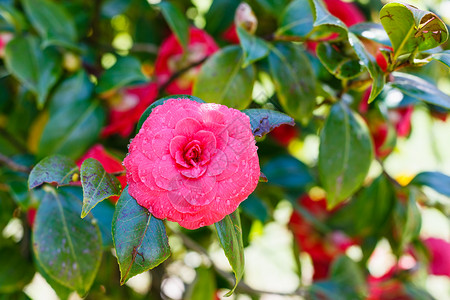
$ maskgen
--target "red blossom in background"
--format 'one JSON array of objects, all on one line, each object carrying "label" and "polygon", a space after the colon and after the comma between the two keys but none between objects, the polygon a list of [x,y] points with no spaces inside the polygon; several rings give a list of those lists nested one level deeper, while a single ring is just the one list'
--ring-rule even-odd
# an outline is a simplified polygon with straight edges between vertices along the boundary
[{"label": "red blossom in background", "polygon": [[13,34],[9,33],[0,33],[0,57],[4,57],[5,52],[5,48],[9,41],[13,39]]},{"label": "red blossom in background", "polygon": [[123,138],[129,136],[133,131],[137,122],[142,114],[151,103],[155,101],[158,94],[157,83],[150,83],[148,84],[126,89],[119,93],[117,98],[112,99],[108,123],[103,129],[102,136],[105,137],[115,134],[120,134]]},{"label": "red blossom in background", "polygon": [[350,26],[360,23],[365,21],[365,18],[363,14],[359,9],[354,3],[345,2],[340,0],[324,0],[325,5],[330,13],[341,20],[345,25]]},{"label": "red blossom in background", "polygon": [[[189,42],[187,51],[184,53],[181,45],[173,34],[163,42],[159,50],[157,59],[155,65],[155,73],[159,85],[165,84],[175,72],[179,71],[194,63],[198,62],[217,51],[219,48],[212,37],[208,35],[205,31],[192,27],[189,30]],[[191,94],[194,81],[200,69],[200,65],[196,67],[191,68],[168,85],[166,89],[169,94]]]},{"label": "red blossom in background", "polygon": [[393,277],[393,269],[381,277],[369,276],[367,280],[368,285],[369,289],[369,295],[365,300],[414,300],[411,296],[407,294],[403,286],[403,283],[397,279]]},{"label": "red blossom in background", "polygon": [[236,25],[234,23],[224,31],[222,35],[222,38],[228,42],[234,44],[239,44],[240,42],[236,29]]},{"label": "red blossom in background", "polygon": [[156,107],[144,123],[140,131],[130,144],[129,153],[124,161],[130,193],[140,205],[146,207],[157,218],[176,222],[189,230],[213,224],[234,211],[243,200],[255,189],[259,179],[260,171],[257,149],[248,117],[240,111],[216,104],[195,102],[187,99],[169,99],[162,105]]},{"label": "red blossom in background", "polygon": [[291,141],[295,138],[299,136],[299,130],[296,126],[292,126],[284,124],[278,127],[277,127],[270,132],[270,136],[274,139],[281,145],[285,147],[288,146]]},{"label": "red blossom in background", "polygon": [[[98,160],[100,162],[107,173],[111,173],[124,171],[124,167],[119,159],[107,152],[104,147],[100,144],[96,144],[87,151],[76,163],[80,169],[82,164],[86,159],[91,158]],[[117,176],[117,178],[121,184],[122,190],[127,184],[126,175],[120,175],[122,176]],[[111,201],[116,202],[118,199],[117,195],[110,198]]]},{"label": "red blossom in background", "polygon": [[[340,231],[336,231],[324,237],[314,228],[314,226],[298,213],[294,211],[289,222],[289,226],[299,244],[300,249],[310,255],[313,263],[314,270],[313,279],[316,280],[327,278],[330,266],[333,260],[338,256],[345,253],[346,249],[356,243]],[[299,199],[299,204],[321,222],[325,221],[331,213],[337,210],[327,211],[326,206],[326,199],[321,199],[316,201],[311,199],[307,194]]]},{"label": "red blossom in background", "polygon": [[436,238],[428,238],[423,241],[429,250],[430,254],[430,258],[431,258],[429,266],[430,274],[437,275],[441,275],[450,277],[450,243],[444,240]]}]

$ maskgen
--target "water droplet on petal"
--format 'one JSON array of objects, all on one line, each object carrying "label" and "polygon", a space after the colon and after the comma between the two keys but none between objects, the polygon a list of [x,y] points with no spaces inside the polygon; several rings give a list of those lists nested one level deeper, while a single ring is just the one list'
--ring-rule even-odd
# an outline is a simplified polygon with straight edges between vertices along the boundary
[{"label": "water droplet on petal", "polygon": [[230,204],[230,200],[227,200],[226,203],[227,206],[231,205]]},{"label": "water droplet on petal", "polygon": [[160,186],[162,185],[162,182],[161,181],[157,181],[157,185]]}]

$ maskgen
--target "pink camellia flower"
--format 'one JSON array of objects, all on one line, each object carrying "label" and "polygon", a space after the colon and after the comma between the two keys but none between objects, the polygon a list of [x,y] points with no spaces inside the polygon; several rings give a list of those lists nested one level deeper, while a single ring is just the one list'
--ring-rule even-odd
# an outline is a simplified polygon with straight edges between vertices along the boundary
[{"label": "pink camellia flower", "polygon": [[188,229],[194,229],[217,222],[237,209],[238,205],[256,188],[260,173],[260,169],[255,142],[248,117],[239,111],[222,105],[196,102],[186,99],[169,99],[162,105],[156,107],[144,123],[139,132],[130,144],[129,153],[123,162],[126,168],[130,195],[142,206],[148,209],[157,218],[176,222]]},{"label": "pink camellia flower", "polygon": [[[104,147],[100,144],[96,144],[87,151],[76,163],[80,169],[82,164],[85,160],[89,158],[93,158],[99,161],[102,165],[106,172],[111,173],[123,171],[124,169],[123,164],[122,166],[121,161],[106,151]],[[117,177],[117,178],[121,184],[122,190],[127,184],[125,175],[122,175]],[[118,200],[118,196],[113,196],[109,198],[114,203]]]},{"label": "pink camellia flower", "polygon": [[9,41],[14,37],[12,33],[0,33],[0,57],[4,57],[5,52],[5,48]]},{"label": "pink camellia flower", "polygon": [[102,136],[106,137],[116,133],[124,137],[130,135],[139,119],[141,115],[146,109],[156,98],[158,93],[157,84],[155,83],[150,83],[145,85],[129,88],[119,92],[118,96],[111,101],[111,109],[109,115],[108,125],[103,128]]},{"label": "pink camellia flower", "polygon": [[[155,65],[155,75],[157,76],[159,85],[165,84],[174,73],[183,69],[197,62],[201,61],[206,57],[216,52],[219,48],[212,37],[208,35],[205,31],[192,27],[189,29],[189,43],[186,52],[183,52],[183,49],[181,45],[173,34],[163,42],[160,48]],[[170,94],[191,94],[193,83],[200,69],[200,65],[185,72],[175,80],[167,86],[166,90]]]},{"label": "pink camellia flower", "polygon": [[441,275],[450,277],[450,243],[444,240],[436,238],[428,238],[424,240],[424,242],[430,252],[431,257],[430,266],[429,264],[430,273],[434,275]]}]

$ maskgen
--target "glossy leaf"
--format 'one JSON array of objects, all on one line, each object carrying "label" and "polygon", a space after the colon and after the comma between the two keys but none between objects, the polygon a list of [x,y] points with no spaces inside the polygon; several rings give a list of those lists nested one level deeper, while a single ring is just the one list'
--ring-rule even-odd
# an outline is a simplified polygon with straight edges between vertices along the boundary
[{"label": "glossy leaf", "polygon": [[316,52],[317,56],[321,62],[329,72],[335,76],[340,79],[350,79],[358,76],[363,70],[362,66],[361,66],[358,58],[349,56],[346,54],[342,44],[338,45],[325,42],[322,42],[317,45]]},{"label": "glossy leaf", "polygon": [[114,65],[109,69],[104,72],[99,79],[98,84],[96,88],[96,93],[103,93],[107,92],[111,90],[118,89],[127,86],[135,85],[144,83],[148,81],[147,77],[142,73],[141,68],[141,64],[139,60],[131,56],[127,56],[125,57],[119,57]]},{"label": "glossy leaf", "polygon": [[99,267],[102,255],[100,231],[97,225],[90,219],[81,220],[79,216],[81,211],[81,199],[73,196],[73,194],[67,193],[63,187],[57,191],[53,189],[48,190],[41,203],[37,212],[33,229],[33,248],[35,252],[36,258],[41,264],[44,270],[55,280],[59,283],[76,291],[82,296],[88,292],[93,282]]},{"label": "glossy leaf", "polygon": [[44,41],[44,46],[57,45],[67,47],[76,48],[75,44],[77,37],[76,27],[71,15],[67,12],[63,6],[52,1],[46,0],[34,1],[36,0],[21,0],[22,4],[29,19]]},{"label": "glossy leaf", "polygon": [[244,68],[253,63],[267,56],[270,52],[269,45],[263,40],[249,33],[241,27],[237,27],[237,32],[244,54],[244,61],[242,67]]},{"label": "glossy leaf", "polygon": [[247,199],[240,204],[240,208],[241,208],[243,213],[252,218],[256,220],[258,220],[264,223],[268,221],[270,217],[270,213],[268,208],[264,201],[257,196],[253,192]]},{"label": "glossy leaf", "polygon": [[113,240],[120,269],[121,275],[120,283],[123,284],[129,279],[134,276],[144,272],[157,266],[170,256],[170,250],[164,225],[162,221],[152,216],[148,210],[137,204],[136,200],[130,196],[126,187],[122,193],[116,205],[116,209],[113,217],[112,230]]},{"label": "glossy leaf", "polygon": [[200,267],[196,269],[196,277],[193,283],[190,285],[188,290],[184,299],[189,300],[216,300],[216,295],[217,289],[216,284],[215,275],[213,271],[204,267]]},{"label": "glossy leaf", "polygon": [[267,176],[269,183],[275,185],[291,189],[303,189],[314,181],[308,167],[302,162],[294,157],[285,155],[286,156],[279,156],[271,160],[263,165],[262,169],[263,173]]},{"label": "glossy leaf", "polygon": [[184,14],[176,7],[171,3],[167,1],[163,1],[157,5],[160,8],[163,15],[169,26],[182,46],[186,49],[188,44],[189,34],[189,24]]},{"label": "glossy leaf", "polygon": [[448,31],[445,24],[438,16],[431,12],[420,10],[412,5],[400,3],[388,3],[380,10],[380,20],[390,39],[394,50],[394,62],[400,55],[414,52],[415,50],[422,51],[434,48],[445,42],[448,37]]},{"label": "glossy leaf", "polygon": [[83,101],[85,102],[75,102],[55,112],[50,118],[43,131],[38,147],[38,157],[43,157],[50,154],[60,154],[65,155],[73,159],[79,158],[85,152],[89,146],[93,144],[98,137],[105,120],[105,114],[99,102]]},{"label": "glossy leaf", "polygon": [[17,37],[8,43],[5,49],[5,64],[9,71],[25,86],[37,95],[37,104],[39,108],[43,108],[49,92],[57,81],[62,71],[61,62],[61,58],[58,52],[54,49],[49,49],[42,50],[38,39],[31,36],[25,37]]},{"label": "glossy leaf", "polygon": [[10,293],[22,290],[32,279],[35,273],[34,267],[21,253],[21,249],[17,246],[6,247],[2,245],[2,248],[0,248],[0,293]]},{"label": "glossy leaf", "polygon": [[446,50],[444,51],[439,53],[435,53],[431,55],[431,57],[434,61],[435,60],[439,61],[445,65],[450,68],[450,50]]},{"label": "glossy leaf", "polygon": [[12,5],[8,5],[6,4],[0,3],[0,15],[4,20],[12,25],[17,33],[21,33],[23,30],[27,29],[28,25],[25,19],[23,14]]},{"label": "glossy leaf", "polygon": [[250,122],[253,134],[255,136],[261,137],[268,133],[277,127],[281,125],[286,124],[293,126],[295,125],[294,120],[289,116],[280,112],[272,110],[266,109],[248,109],[241,111],[250,117]]},{"label": "glossy leaf", "polygon": [[308,0],[293,0],[289,5],[285,7],[282,14],[281,13],[279,28],[276,33],[277,36],[291,36],[304,37],[308,36],[313,29],[314,17],[313,11]]},{"label": "glossy leaf", "polygon": [[72,181],[72,177],[78,170],[78,168],[74,162],[74,161],[67,157],[60,155],[53,155],[45,158],[35,165],[30,173],[28,181],[28,187],[32,189],[44,183],[55,183],[59,186],[68,184]]},{"label": "glossy leaf", "polygon": [[398,72],[392,72],[393,80],[391,85],[399,89],[407,95],[426,102],[432,104],[442,107],[450,111],[450,96],[446,94],[439,90],[436,86],[425,80],[417,76],[409,74]]},{"label": "glossy leaf", "polygon": [[[363,295],[367,294],[367,289],[364,275],[358,264],[347,256],[344,255],[337,258],[333,263],[331,267],[330,273],[330,277],[332,281],[336,282],[344,291],[343,292],[347,295],[348,299],[361,299]],[[353,297],[349,296],[353,294]]]},{"label": "glossy leaf", "polygon": [[313,4],[314,20],[314,27],[316,28],[320,27],[325,28],[329,27],[330,31],[335,31],[341,34],[346,34],[348,29],[346,25],[338,18],[332,15],[327,9],[324,4],[321,0],[310,0]]},{"label": "glossy leaf", "polygon": [[165,103],[166,100],[171,99],[187,99],[198,102],[199,103],[204,103],[206,102],[197,97],[190,95],[180,94],[176,94],[178,95],[172,95],[161,98],[153,102],[142,114],[138,122],[136,130],[136,134],[137,134],[145,121],[150,115],[154,108]]},{"label": "glossy leaf", "polygon": [[392,45],[386,32],[381,24],[375,23],[364,22],[353,25],[349,27],[349,31],[358,36],[366,39],[374,41],[383,45],[389,46],[391,47]]},{"label": "glossy leaf", "polygon": [[240,217],[238,210],[229,215],[225,216],[225,218],[215,224],[216,229],[220,243],[229,262],[232,268],[235,275],[236,281],[235,285],[232,290],[230,290],[225,296],[230,296],[234,291],[243,275],[245,262],[244,259],[244,253],[241,224]]},{"label": "glossy leaf", "polygon": [[423,186],[427,186],[433,189],[437,192],[450,198],[450,176],[444,174],[439,172],[424,172],[417,174],[414,178],[410,183],[410,185]]},{"label": "glossy leaf", "polygon": [[102,238],[102,244],[104,249],[109,249],[113,247],[112,234],[112,222],[115,209],[115,205],[110,201],[103,201],[98,203],[95,208],[90,212],[96,220],[100,230]]},{"label": "glossy leaf", "polygon": [[289,0],[257,0],[257,1],[265,10],[273,15],[278,18],[283,10],[285,9],[289,2]]},{"label": "glossy leaf", "polygon": [[383,89],[385,82],[385,78],[384,73],[378,65],[374,57],[369,53],[366,50],[361,42],[353,33],[349,32],[348,37],[350,44],[354,49],[361,62],[367,69],[370,75],[373,80],[370,95],[368,101],[370,103],[380,94]]},{"label": "glossy leaf", "polygon": [[216,0],[211,2],[212,3],[208,11],[205,16],[206,25],[205,26],[205,30],[214,36],[218,35],[226,30],[233,23],[234,17],[234,13],[236,9],[241,2],[240,0]]},{"label": "glossy leaf", "polygon": [[280,44],[273,48],[269,56],[269,61],[270,73],[273,79],[275,87],[279,100],[285,111],[291,115],[296,119],[306,124],[311,117],[316,104],[315,93],[316,82],[314,74],[308,58],[304,53],[304,51],[300,46],[292,44]]},{"label": "glossy leaf", "polygon": [[97,159],[89,158],[82,163],[80,172],[83,191],[83,202],[81,218],[83,218],[100,202],[112,196],[119,196],[121,192],[120,182],[118,180],[115,176],[107,173],[100,162]]},{"label": "glossy leaf", "polygon": [[239,46],[228,46],[215,53],[202,65],[201,69],[193,88],[193,94],[207,102],[217,103],[238,109],[243,109],[247,107],[252,100],[252,92],[255,79],[255,71],[252,65],[245,68],[241,68],[243,60],[243,53]]},{"label": "glossy leaf", "polygon": [[362,184],[368,172],[371,163],[373,159],[373,148],[371,138],[366,125],[360,116],[355,114],[344,103],[338,103],[333,106],[320,135],[320,141],[318,165],[319,177],[323,187],[327,193],[327,204],[329,208],[332,208],[352,195]]}]

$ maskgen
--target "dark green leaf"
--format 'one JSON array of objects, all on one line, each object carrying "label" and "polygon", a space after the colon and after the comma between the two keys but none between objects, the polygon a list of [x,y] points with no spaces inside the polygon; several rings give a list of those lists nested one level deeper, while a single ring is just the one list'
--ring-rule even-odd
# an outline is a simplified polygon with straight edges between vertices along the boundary
[{"label": "dark green leaf", "polygon": [[118,89],[127,86],[139,84],[147,82],[148,80],[141,70],[141,64],[139,60],[135,58],[130,56],[124,57],[119,57],[114,65],[109,69],[105,71],[99,79],[98,84],[96,88],[96,93],[103,93],[114,89]]},{"label": "dark green leaf", "polygon": [[389,37],[381,24],[375,23],[364,22],[353,25],[349,28],[349,31],[358,36],[388,46],[392,46],[391,42],[389,39]]},{"label": "dark green leaf", "polygon": [[318,163],[319,176],[323,187],[327,193],[327,204],[330,209],[338,204],[353,194],[362,184],[367,174],[373,158],[373,148],[371,138],[367,126],[360,116],[354,113],[344,103],[338,103],[333,106],[322,130],[320,136],[319,156]]},{"label": "dark green leaf", "polygon": [[98,204],[91,212],[94,218],[98,221],[98,225],[101,233],[102,239],[103,248],[108,249],[112,248],[113,244],[112,237],[112,222],[115,209],[115,205],[109,201],[103,201]]},{"label": "dark green leaf", "polygon": [[216,294],[217,290],[215,276],[214,272],[210,269],[205,268],[201,267],[196,269],[196,277],[193,283],[190,285],[188,290],[184,299],[189,300],[216,300]]},{"label": "dark green leaf", "polygon": [[[336,282],[340,286],[341,294],[343,293],[347,295],[347,299],[362,299],[363,295],[367,294],[367,289],[364,275],[358,264],[347,256],[344,255],[337,258],[333,263],[331,267],[330,273],[330,277],[332,281]],[[350,297],[350,295],[354,295],[356,298]]]},{"label": "dark green leaf", "polygon": [[305,37],[309,35],[313,28],[314,19],[313,15],[313,11],[310,4],[310,0],[293,0],[289,5],[285,7],[281,15],[280,20],[280,24],[279,28],[276,33],[277,36],[292,36]]},{"label": "dark green leaf", "polygon": [[446,26],[442,20],[438,16],[431,12],[427,11],[422,11],[411,5],[396,2],[387,4],[380,10],[380,20],[390,39],[394,50],[394,56],[393,61],[395,62],[400,55],[404,54],[411,53],[417,50],[422,51],[434,48],[445,42],[448,37],[448,31]]},{"label": "dark green leaf", "polygon": [[392,86],[397,88],[407,95],[418,99],[444,108],[450,111],[450,96],[446,94],[439,90],[436,86],[421,78],[417,76],[409,74],[398,72],[392,72],[393,79]]},{"label": "dark green leaf", "polygon": [[114,245],[121,273],[121,284],[123,284],[129,279],[134,276],[144,272],[157,266],[170,256],[170,250],[164,225],[162,221],[152,216],[148,210],[137,204],[136,200],[130,196],[126,187],[116,205],[112,226],[112,232]]},{"label": "dark green leaf", "polygon": [[21,254],[20,248],[15,246],[16,247],[2,247],[0,250],[0,293],[10,293],[22,290],[32,279],[35,273],[33,265],[24,257]]},{"label": "dark green leaf", "polygon": [[342,34],[346,34],[348,29],[346,25],[338,18],[332,15],[326,8],[321,0],[312,0],[314,7],[313,9],[315,18],[314,19],[314,26],[316,30],[319,26],[323,30],[324,28],[329,30],[330,32],[334,31]]},{"label": "dark green leaf", "polygon": [[205,26],[206,31],[213,35],[213,36],[217,36],[231,26],[233,22],[234,18],[234,13],[236,9],[241,2],[240,0],[216,0],[211,2],[212,3],[210,8],[205,16],[206,25]]},{"label": "dark green leaf", "polygon": [[243,213],[252,218],[256,220],[259,220],[264,223],[268,221],[270,217],[269,216],[269,210],[267,206],[263,200],[258,197],[253,193],[247,198],[247,199],[240,204]]},{"label": "dark green leaf", "polygon": [[91,145],[96,141],[105,120],[105,114],[99,102],[83,101],[85,102],[76,102],[66,106],[52,114],[43,131],[38,147],[38,157],[43,157],[50,154],[62,154],[74,159],[80,157],[87,149]]},{"label": "dark green leaf", "polygon": [[234,291],[243,275],[245,262],[244,259],[244,252],[242,236],[242,231],[240,217],[238,210],[229,215],[225,216],[225,218],[215,224],[220,243],[229,262],[232,268],[235,275],[236,281],[235,286],[224,296],[230,296]]},{"label": "dark green leaf", "polygon": [[91,98],[94,87],[93,83],[89,79],[88,74],[83,70],[81,70],[76,73],[70,77],[61,82],[52,94],[50,101],[49,109],[51,114],[53,114],[67,106],[88,100]]},{"label": "dark green leaf", "polygon": [[333,44],[326,42],[322,42],[317,45],[316,53],[318,57],[321,62],[329,72],[335,76],[340,79],[350,79],[358,76],[363,70],[358,58],[349,56],[345,53],[345,49],[341,49],[340,45]]},{"label": "dark green leaf", "polygon": [[157,5],[160,7],[163,15],[169,26],[182,46],[186,49],[188,44],[189,34],[189,24],[184,14],[177,8],[171,3],[167,1],[163,1]]},{"label": "dark green leaf", "polygon": [[410,183],[410,185],[423,186],[427,186],[433,189],[439,193],[450,197],[450,176],[437,172],[424,172],[417,174],[414,178]]},{"label": "dark green leaf", "polygon": [[277,127],[281,125],[286,124],[293,126],[295,125],[294,120],[289,116],[280,112],[272,110],[266,109],[248,109],[241,111],[249,117],[253,135],[261,137],[268,133]]},{"label": "dark green leaf", "polygon": [[252,92],[255,79],[255,71],[252,65],[245,68],[241,68],[243,58],[242,49],[238,46],[228,46],[217,52],[206,61],[202,66],[199,74],[193,88],[193,94],[207,102],[217,103],[238,109],[243,109],[247,107],[252,100]]},{"label": "dark green leaf", "polygon": [[257,0],[257,1],[265,10],[273,15],[278,18],[283,10],[285,9],[289,2],[289,0]]},{"label": "dark green leaf", "polygon": [[309,185],[309,184],[313,183],[313,178],[310,173],[308,167],[302,162],[294,157],[285,155],[287,156],[279,156],[271,160],[264,165],[262,169],[263,173],[267,176],[269,183],[275,185],[291,189],[302,189]]},{"label": "dark green leaf", "polygon": [[30,173],[28,181],[28,187],[32,189],[44,183],[51,183],[55,182],[58,186],[70,184],[73,175],[78,171],[78,167],[75,164],[73,160],[64,156],[60,155],[53,155],[47,157],[43,159],[37,164],[34,167]]},{"label": "dark green leaf", "polygon": [[87,158],[82,164],[80,172],[83,191],[83,202],[81,218],[83,218],[100,202],[112,196],[119,196],[121,192],[120,182],[115,176],[107,173],[100,162],[98,160],[91,158]]},{"label": "dark green leaf", "polygon": [[308,58],[304,53],[303,47],[293,44],[279,44],[273,48],[269,56],[269,62],[270,72],[273,79],[279,100],[284,109],[287,113],[303,123],[307,123],[311,116],[316,104],[315,93],[315,89],[316,83],[314,74]]},{"label": "dark green leaf", "polygon": [[253,63],[265,57],[269,54],[270,50],[268,44],[263,40],[249,33],[242,27],[237,27],[237,31],[239,38],[244,54],[244,61],[242,67],[244,68]]},{"label": "dark green leaf", "polygon": [[357,55],[362,63],[367,69],[370,75],[373,80],[371,88],[371,92],[368,101],[370,103],[380,94],[383,89],[385,81],[384,73],[378,65],[375,59],[371,54],[367,52],[363,45],[360,41],[353,33],[349,32],[348,37],[350,44],[354,49]]},{"label": "dark green leaf", "polygon": [[199,103],[204,103],[206,102],[199,98],[194,96],[181,94],[176,94],[178,95],[172,95],[161,98],[153,102],[142,114],[138,122],[136,130],[136,134],[137,134],[142,126],[142,125],[149,116],[154,108],[165,103],[166,100],[171,99],[187,99],[198,102]]},{"label": "dark green leaf", "polygon": [[431,56],[432,59],[439,61],[445,65],[450,68],[450,50],[445,50],[445,51],[433,54]]},{"label": "dark green leaf", "polygon": [[42,50],[39,44],[39,40],[31,36],[25,37],[17,37],[8,43],[5,49],[5,62],[8,69],[20,82],[37,95],[37,103],[39,108],[43,108],[49,92],[58,79],[62,71],[61,63],[60,62],[61,58],[58,52],[54,49],[49,48]]},{"label": "dark green leaf", "polygon": [[[310,286],[308,290],[311,298],[313,300],[348,300],[347,295],[341,292],[341,287],[336,282],[329,280],[324,281],[319,281],[315,282]],[[351,296],[355,296],[353,293]]]},{"label": "dark green leaf", "polygon": [[93,282],[99,267],[102,255],[101,242],[101,237],[99,229],[92,219],[80,219],[81,205],[82,200],[67,192],[63,187],[57,190],[49,189],[44,197],[38,210],[36,216],[33,229],[33,247],[37,259],[48,274],[59,283],[76,291],[83,296],[88,292]]},{"label": "dark green leaf", "polygon": [[71,16],[62,5],[48,0],[42,0],[38,1],[32,0],[22,0],[25,11],[29,19],[44,41],[44,46],[54,45],[58,45],[66,47],[75,48],[77,47],[75,43],[77,39],[77,34],[74,21],[73,21]]},{"label": "dark green leaf", "polygon": [[16,32],[16,33],[20,34],[23,30],[27,29],[28,25],[22,13],[16,9],[11,5],[4,4],[0,3],[0,16],[13,26]]}]

